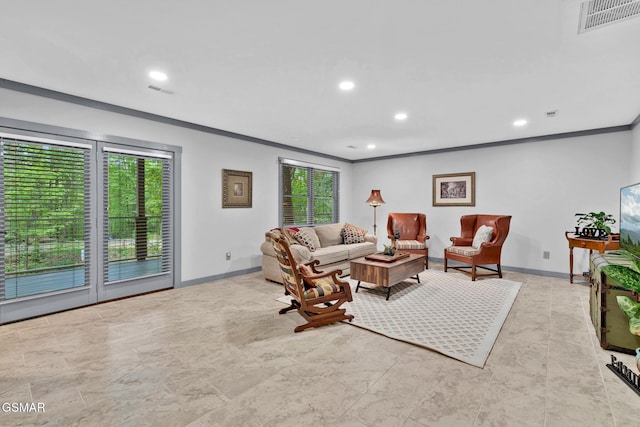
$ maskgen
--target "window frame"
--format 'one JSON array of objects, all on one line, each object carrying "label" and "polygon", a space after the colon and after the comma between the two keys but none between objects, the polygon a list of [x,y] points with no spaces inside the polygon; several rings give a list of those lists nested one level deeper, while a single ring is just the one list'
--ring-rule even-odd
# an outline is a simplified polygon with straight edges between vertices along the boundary
[{"label": "window frame", "polygon": [[[278,179],[279,195],[278,222],[280,227],[294,227],[307,226],[311,227],[317,225],[335,223],[339,222],[340,214],[340,169],[335,167],[328,166],[279,157],[278,161],[279,167]],[[286,196],[284,193],[284,167],[291,167],[306,170],[308,174],[307,185],[307,204],[306,221],[303,223],[286,223],[284,216],[284,205]],[[330,222],[320,222],[315,220],[314,210],[316,197],[314,186],[314,172],[330,173],[333,175],[332,190],[332,209]]]}]

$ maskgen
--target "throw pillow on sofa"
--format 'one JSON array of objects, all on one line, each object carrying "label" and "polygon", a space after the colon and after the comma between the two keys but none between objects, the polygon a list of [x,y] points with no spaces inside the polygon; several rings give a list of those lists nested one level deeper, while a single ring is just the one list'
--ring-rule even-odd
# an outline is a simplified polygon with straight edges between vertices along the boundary
[{"label": "throw pillow on sofa", "polygon": [[344,244],[349,244],[362,243],[365,241],[364,237],[366,233],[366,230],[346,222],[342,231],[343,240]]},{"label": "throw pillow on sofa", "polygon": [[316,248],[312,239],[305,231],[301,230],[294,232],[291,234],[294,239],[300,243],[300,244],[305,246],[312,252],[316,250]]}]

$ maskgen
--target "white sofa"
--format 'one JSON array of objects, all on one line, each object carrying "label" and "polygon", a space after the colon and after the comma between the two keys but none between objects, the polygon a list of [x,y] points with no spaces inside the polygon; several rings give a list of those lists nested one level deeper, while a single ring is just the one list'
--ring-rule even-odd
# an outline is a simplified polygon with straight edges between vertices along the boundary
[{"label": "white sofa", "polygon": [[[344,223],[336,223],[307,227],[298,228],[308,234],[315,243],[316,249],[312,251],[302,244],[291,244],[290,248],[293,256],[297,262],[302,263],[318,260],[320,264],[316,268],[322,271],[329,271],[337,269],[342,270],[342,276],[350,274],[350,260],[375,253],[377,249],[377,237],[368,233],[364,237],[365,241],[361,243],[344,244],[342,234]],[[265,240],[260,247],[262,254],[262,271],[265,279],[282,284],[282,278],[273,247],[269,239],[269,231],[265,235]]]}]

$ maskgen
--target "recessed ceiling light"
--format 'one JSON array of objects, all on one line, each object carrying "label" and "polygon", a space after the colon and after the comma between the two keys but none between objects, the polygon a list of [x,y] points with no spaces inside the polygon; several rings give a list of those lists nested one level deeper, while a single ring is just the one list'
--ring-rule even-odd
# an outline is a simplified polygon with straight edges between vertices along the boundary
[{"label": "recessed ceiling light", "polygon": [[376,147],[376,145],[374,144],[368,144],[367,147],[369,149],[375,149]]},{"label": "recessed ceiling light", "polygon": [[157,81],[166,81],[168,78],[167,74],[163,72],[155,70],[149,72],[149,77]]},{"label": "recessed ceiling light", "polygon": [[394,115],[395,120],[400,121],[406,120],[408,116],[407,113],[401,112],[397,113]]},{"label": "recessed ceiling light", "polygon": [[344,91],[348,91],[354,89],[355,85],[354,82],[350,81],[344,81],[339,84],[339,88]]},{"label": "recessed ceiling light", "polygon": [[513,126],[519,127],[523,126],[527,124],[527,120],[523,119],[518,119],[513,122]]}]

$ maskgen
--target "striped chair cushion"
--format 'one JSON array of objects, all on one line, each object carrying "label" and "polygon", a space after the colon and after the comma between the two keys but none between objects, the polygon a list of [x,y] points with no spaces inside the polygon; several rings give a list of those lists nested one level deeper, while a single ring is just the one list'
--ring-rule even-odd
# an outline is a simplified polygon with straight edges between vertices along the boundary
[{"label": "striped chair cushion", "polygon": [[412,249],[414,250],[425,249],[425,244],[416,240],[396,240],[395,245],[396,249],[400,250],[405,249]]},{"label": "striped chair cushion", "polygon": [[473,256],[479,253],[481,251],[478,249],[474,248],[470,246],[453,246],[446,248],[447,252],[458,254],[466,256]]},{"label": "striped chair cushion", "polygon": [[316,286],[309,289],[305,291],[304,296],[305,299],[311,299],[329,295],[335,292],[340,292],[340,287],[331,280],[332,279],[324,278],[316,281]]}]

